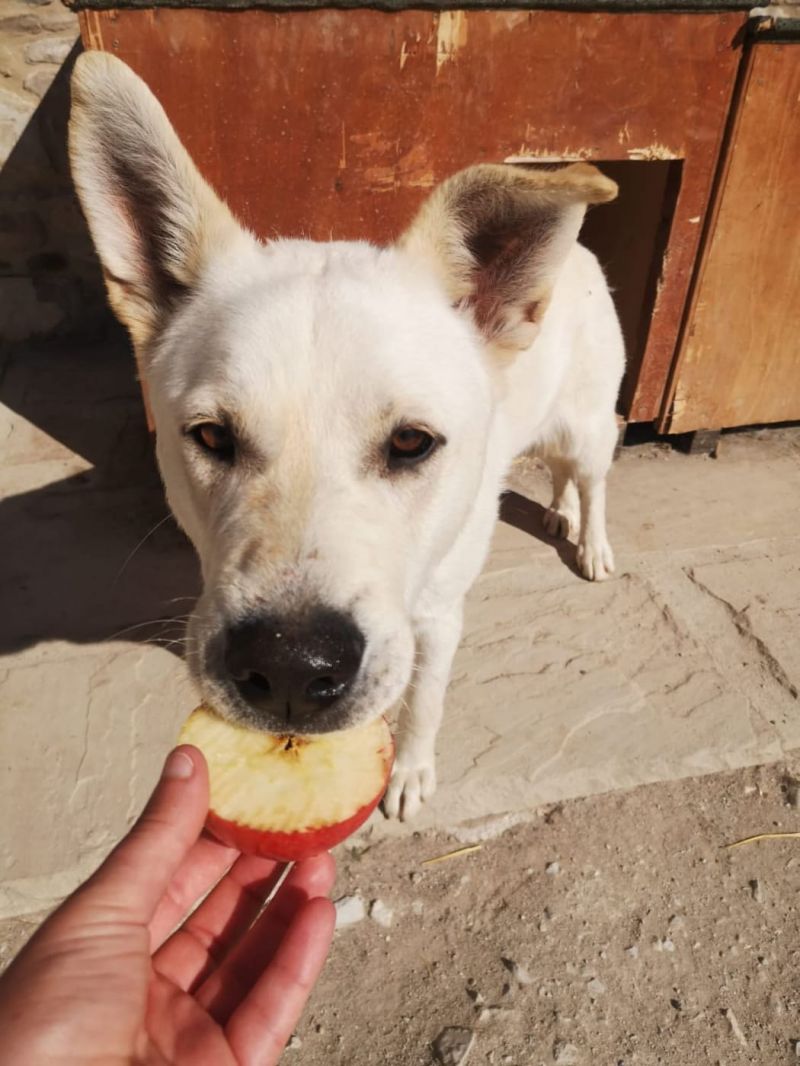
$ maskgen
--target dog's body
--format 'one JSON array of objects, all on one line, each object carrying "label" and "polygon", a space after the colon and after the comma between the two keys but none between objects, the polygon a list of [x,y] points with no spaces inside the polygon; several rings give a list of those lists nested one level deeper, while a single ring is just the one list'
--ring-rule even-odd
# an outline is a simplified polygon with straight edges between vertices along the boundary
[{"label": "dog's body", "polygon": [[552,533],[578,532],[578,564],[586,577],[603,578],[614,568],[605,530],[605,481],[616,439],[614,408],[624,361],[619,323],[599,264],[576,240],[587,203],[613,199],[616,186],[590,166],[535,172],[488,166],[470,168],[440,186],[397,246],[380,250],[366,244],[281,241],[264,245],[242,230],[197,174],[155,100],[128,69],[108,56],[89,54],[75,68],[71,150],[76,184],[104,266],[112,305],[131,332],[146,377],[157,429],[158,456],[171,507],[195,545],[203,567],[204,591],[190,625],[190,663],[205,697],[222,713],[268,730],[314,733],[343,728],[386,711],[404,696],[396,770],[385,803],[388,813],[410,815],[435,788],[434,747],[453,655],[460,637],[463,598],[484,563],[505,475],[515,455],[534,447],[553,471],[554,497],[544,523]]}]

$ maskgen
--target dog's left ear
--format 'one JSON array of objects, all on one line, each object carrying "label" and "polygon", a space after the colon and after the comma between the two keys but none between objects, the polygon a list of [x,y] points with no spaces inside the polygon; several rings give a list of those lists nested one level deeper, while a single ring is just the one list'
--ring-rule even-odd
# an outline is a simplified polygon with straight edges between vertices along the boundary
[{"label": "dog's left ear", "polygon": [[578,235],[587,205],[614,200],[618,185],[590,164],[577,163],[556,170],[526,169],[501,165],[478,165],[457,173],[435,189],[400,242],[400,247],[413,257],[425,259],[438,275],[454,305],[469,311],[488,342],[505,349],[522,351],[533,342],[559,270]]},{"label": "dog's left ear", "polygon": [[79,56],[73,72],[69,144],[73,177],[103,268],[111,305],[132,336],[137,352],[145,348],[169,315],[197,284],[212,257],[246,236],[223,203],[198,172],[155,97],[140,78],[121,61],[106,53],[88,52]]}]

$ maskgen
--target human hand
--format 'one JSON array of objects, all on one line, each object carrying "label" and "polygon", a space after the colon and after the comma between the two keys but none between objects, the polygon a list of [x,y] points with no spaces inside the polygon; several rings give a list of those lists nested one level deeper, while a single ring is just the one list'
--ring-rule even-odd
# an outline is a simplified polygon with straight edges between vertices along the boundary
[{"label": "human hand", "polygon": [[[278,882],[285,868],[269,860],[246,856],[200,835],[208,807],[208,772],[201,752],[185,745],[170,754],[158,785],[140,820],[95,874],[45,922],[0,980],[0,1061],[6,1066],[70,1066],[140,1064],[207,1066],[269,1066],[277,1062],[323,965],[332,937],[336,914],[326,895],[334,880],[334,862],[328,854],[296,864],[262,915],[262,903]],[[216,883],[209,895],[187,919],[187,911]]]}]

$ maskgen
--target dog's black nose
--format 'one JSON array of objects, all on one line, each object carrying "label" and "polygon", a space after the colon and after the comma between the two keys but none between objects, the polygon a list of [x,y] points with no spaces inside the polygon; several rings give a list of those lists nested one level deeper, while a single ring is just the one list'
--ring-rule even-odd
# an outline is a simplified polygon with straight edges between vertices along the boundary
[{"label": "dog's black nose", "polygon": [[239,624],[228,632],[225,659],[226,668],[240,695],[251,706],[291,725],[298,725],[328,707],[347,693],[356,678],[364,652],[365,642],[363,635],[350,618],[335,611],[318,611],[302,618],[258,617]]}]

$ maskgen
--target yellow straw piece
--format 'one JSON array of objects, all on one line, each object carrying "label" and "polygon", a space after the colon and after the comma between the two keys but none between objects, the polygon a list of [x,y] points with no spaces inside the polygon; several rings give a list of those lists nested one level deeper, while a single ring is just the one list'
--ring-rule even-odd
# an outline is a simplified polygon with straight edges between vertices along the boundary
[{"label": "yellow straw piece", "polygon": [[780,832],[776,833],[763,833],[748,837],[725,845],[725,849],[731,849],[761,840],[792,839],[800,838],[800,832]]},{"label": "yellow straw piece", "polygon": [[432,858],[423,861],[421,865],[425,866],[441,862],[456,857],[481,850],[483,844],[478,844],[460,848],[445,854]]}]

